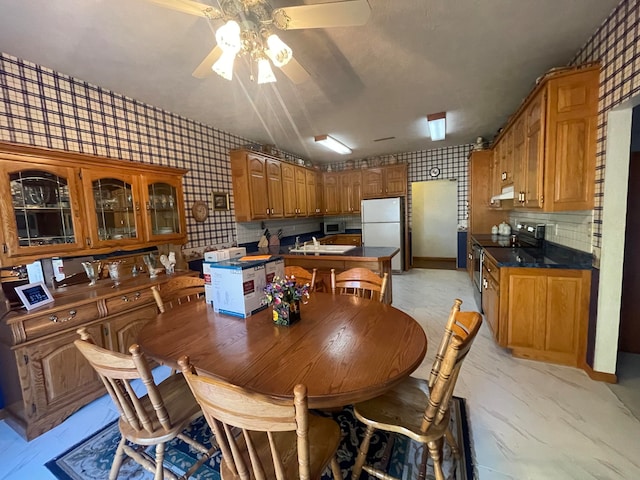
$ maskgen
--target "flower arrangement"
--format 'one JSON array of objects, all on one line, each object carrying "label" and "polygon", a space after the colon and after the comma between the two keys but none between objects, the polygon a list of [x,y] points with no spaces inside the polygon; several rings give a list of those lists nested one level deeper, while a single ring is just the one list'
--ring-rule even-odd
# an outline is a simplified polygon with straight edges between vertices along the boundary
[{"label": "flower arrangement", "polygon": [[273,320],[276,324],[283,325],[288,325],[294,322],[300,318],[299,304],[301,300],[304,304],[309,296],[309,284],[300,285],[296,283],[295,276],[283,278],[275,277],[271,283],[268,283],[264,289],[265,297],[263,301],[268,305],[273,306]]}]

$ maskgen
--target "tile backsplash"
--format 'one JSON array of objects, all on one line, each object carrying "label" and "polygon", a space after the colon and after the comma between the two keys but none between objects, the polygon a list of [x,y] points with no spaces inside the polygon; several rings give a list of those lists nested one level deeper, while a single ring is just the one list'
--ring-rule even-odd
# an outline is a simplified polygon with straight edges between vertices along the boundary
[{"label": "tile backsplash", "polygon": [[519,223],[535,225],[540,224],[545,224],[545,240],[582,251],[591,253],[592,249],[591,244],[593,217],[593,211],[587,211],[558,212],[552,213],[511,211],[509,218],[510,224],[514,226]]}]

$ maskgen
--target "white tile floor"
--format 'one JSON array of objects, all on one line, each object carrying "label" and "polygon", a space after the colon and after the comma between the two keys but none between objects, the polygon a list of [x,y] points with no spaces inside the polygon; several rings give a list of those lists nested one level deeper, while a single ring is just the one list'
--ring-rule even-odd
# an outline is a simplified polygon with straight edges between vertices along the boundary
[{"label": "white tile floor", "polygon": [[[567,479],[632,480],[640,478],[640,423],[605,384],[592,381],[580,370],[531,361],[515,359],[496,345],[484,325],[463,368],[455,393],[467,399],[479,480],[560,480]],[[24,480],[53,478],[43,464],[116,417],[110,399],[103,397],[77,412],[58,427],[28,443],[24,441],[4,423],[0,421],[0,479]],[[463,300],[463,309],[476,309],[470,282],[465,272],[415,269],[407,274],[394,276],[394,305],[408,312],[423,325],[431,342],[427,358],[414,375],[426,378],[453,299],[457,297]]]}]

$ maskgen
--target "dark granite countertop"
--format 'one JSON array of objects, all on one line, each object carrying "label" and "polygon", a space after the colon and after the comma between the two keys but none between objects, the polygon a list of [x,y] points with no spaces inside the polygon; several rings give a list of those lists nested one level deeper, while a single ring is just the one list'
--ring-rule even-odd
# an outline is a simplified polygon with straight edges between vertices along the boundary
[{"label": "dark granite countertop", "polygon": [[342,254],[332,253],[318,253],[313,251],[302,253],[294,253],[289,251],[293,248],[293,245],[288,245],[284,246],[270,247],[260,249],[254,254],[268,254],[277,255],[285,257],[303,256],[320,258],[325,259],[343,259],[351,257],[361,259],[367,259],[390,258],[398,254],[400,250],[394,247],[365,247],[367,246],[356,247]]},{"label": "dark granite countertop", "polygon": [[499,247],[484,247],[484,251],[494,259],[499,267],[549,268],[562,269],[592,269],[592,254],[554,244],[546,241],[542,248],[533,248],[509,247],[505,248]]}]

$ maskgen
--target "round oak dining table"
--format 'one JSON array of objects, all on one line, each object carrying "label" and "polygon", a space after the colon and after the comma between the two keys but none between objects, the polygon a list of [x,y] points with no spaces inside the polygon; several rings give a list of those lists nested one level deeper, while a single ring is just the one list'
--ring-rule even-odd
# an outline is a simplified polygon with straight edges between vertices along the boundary
[{"label": "round oak dining table", "polygon": [[161,314],[142,328],[137,339],[145,354],[162,363],[177,368],[177,359],[187,354],[199,374],[221,379],[235,385],[276,398],[292,398],[294,386],[301,383],[307,385],[309,408],[334,408],[370,399],[387,391],[408,376],[421,364],[427,349],[427,340],[424,330],[411,316],[392,306],[353,296],[313,293],[307,304],[301,305],[301,320],[290,326],[281,326],[273,324],[271,307],[244,319],[214,312],[213,307],[202,300],[183,303]]}]

